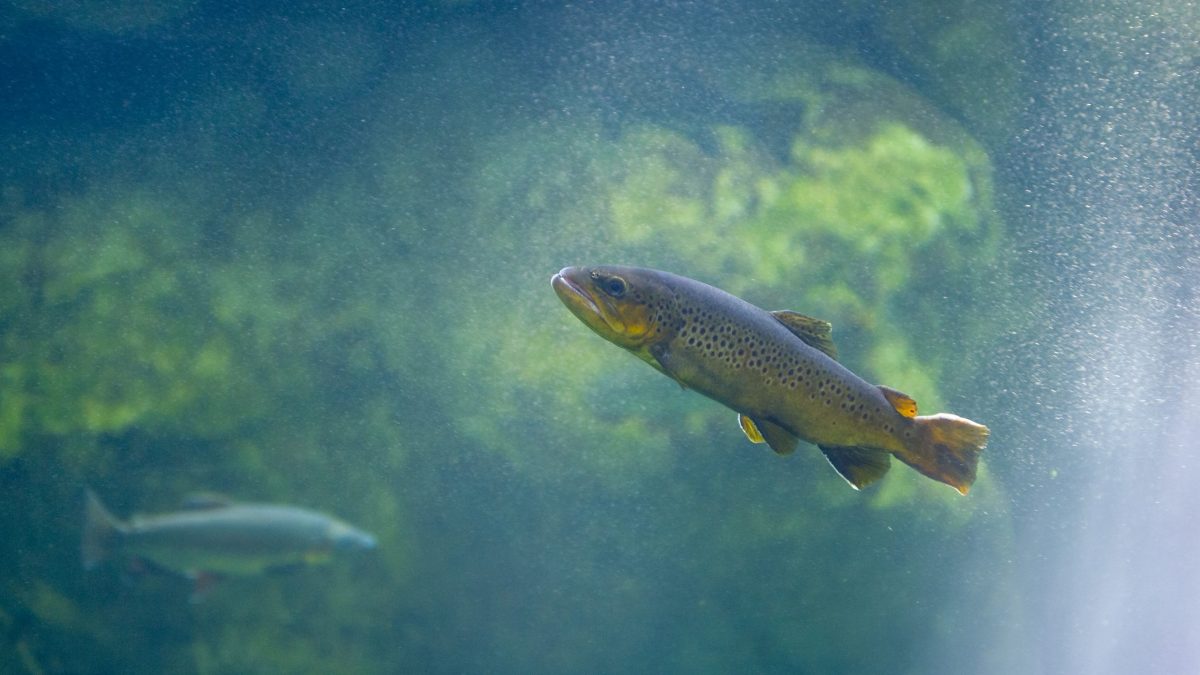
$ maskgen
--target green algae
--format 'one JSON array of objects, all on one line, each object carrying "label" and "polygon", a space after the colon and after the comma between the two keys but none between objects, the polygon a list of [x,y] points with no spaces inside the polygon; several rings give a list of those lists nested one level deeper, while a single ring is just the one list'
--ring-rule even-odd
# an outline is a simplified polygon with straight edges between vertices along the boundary
[{"label": "green algae", "polygon": [[[493,114],[478,103],[493,98],[491,80],[520,82],[477,27],[450,44],[415,45],[433,74],[395,74],[381,109],[402,111],[426,79],[450,84],[418,115],[372,120],[379,144],[362,152],[371,170],[334,172],[310,191],[280,191],[242,205],[226,183],[178,185],[120,175],[58,196],[53,206],[7,199],[1,240],[0,460],[14,472],[37,466],[45,486],[54,473],[121,486],[123,512],[163,505],[199,488],[325,508],[379,535],[380,547],[368,561],[220,587],[199,607],[188,609],[186,581],[159,579],[119,593],[104,572],[19,600],[56,632],[89,635],[113,663],[180,664],[194,672],[381,672],[417,668],[469,632],[484,662],[462,657],[446,669],[576,670],[631,662],[643,645],[598,641],[579,613],[603,626],[661,623],[660,602],[687,609],[673,657],[682,670],[754,668],[763,645],[800,670],[873,669],[884,663],[838,627],[898,616],[928,617],[922,592],[940,583],[936,551],[960,552],[958,537],[1001,500],[985,469],[968,502],[899,465],[872,492],[852,492],[813,450],[782,459],[743,439],[730,411],[678,387],[589,333],[558,305],[547,280],[561,265],[618,262],[661,267],[718,285],[769,309],[789,308],[831,320],[846,363],[865,376],[908,392],[930,413],[964,398],[956,346],[987,344],[980,269],[994,265],[1006,232],[992,214],[989,159],[963,129],[911,89],[844,55],[789,39],[787,58],[754,60],[714,78],[714,86],[747,106],[784,102],[803,112],[771,129],[724,118],[699,126],[663,118],[608,121],[581,113],[530,122],[519,108]],[[267,65],[297,99],[348,98],[377,66],[374,36],[351,32],[350,64],[320,62],[339,42],[269,56]],[[161,149],[177,141],[212,161],[229,148],[226,131],[266,124],[264,96],[244,82],[200,97],[197,107],[220,103],[212,130],[189,128],[154,142],[157,173],[187,172]],[[491,594],[489,555],[536,594]],[[119,637],[165,631],[153,658]],[[579,109],[568,85],[550,84],[551,108]],[[869,547],[861,559],[842,559],[849,529]],[[744,616],[754,613],[758,647],[745,640]],[[70,554],[74,580],[75,531],[54,541]],[[85,612],[106,620],[103,631],[73,618]],[[311,38],[327,25],[313,21],[297,29]],[[799,616],[820,611],[825,629]],[[568,590],[536,587],[545,576]],[[832,557],[842,576],[827,579]],[[907,626],[893,646],[914,637]]]}]

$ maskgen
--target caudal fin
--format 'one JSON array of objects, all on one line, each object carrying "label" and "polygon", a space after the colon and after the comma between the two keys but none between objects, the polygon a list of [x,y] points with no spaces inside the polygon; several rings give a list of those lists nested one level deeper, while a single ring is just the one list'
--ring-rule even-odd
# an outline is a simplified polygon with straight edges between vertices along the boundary
[{"label": "caudal fin", "polygon": [[89,488],[86,492],[85,514],[81,550],[84,569],[91,569],[108,557],[125,529],[125,525],[108,511],[96,495]]},{"label": "caudal fin", "polygon": [[949,485],[965,496],[975,479],[979,455],[987,443],[989,432],[987,427],[953,414],[943,413],[929,416],[914,417],[913,437],[905,451],[897,453],[897,457],[924,475]]}]

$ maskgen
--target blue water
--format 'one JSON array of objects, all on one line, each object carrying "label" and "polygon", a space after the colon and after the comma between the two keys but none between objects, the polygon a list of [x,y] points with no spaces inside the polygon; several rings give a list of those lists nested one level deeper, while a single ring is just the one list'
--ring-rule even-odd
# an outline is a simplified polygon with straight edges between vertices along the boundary
[{"label": "blue water", "polygon": [[[0,673],[444,672],[1187,673],[1200,669],[1195,438],[1200,437],[1200,237],[1196,228],[1200,15],[1188,3],[1000,3],[701,2],[300,4],[0,6],[0,523]],[[548,278],[562,266],[605,262],[657,267],[712,283],[767,309],[790,309],[831,320],[843,363],[866,378],[912,394],[925,414],[948,410],[989,425],[992,434],[977,484],[965,498],[897,463],[880,485],[853,492],[810,446],[784,458],[745,441],[730,410],[679,386],[593,334],[554,297]],[[119,517],[172,511],[198,490],[319,510],[373,533],[379,546],[301,568],[221,581],[195,602],[190,580],[119,555],[86,573],[79,560],[84,488],[91,487]]]}]

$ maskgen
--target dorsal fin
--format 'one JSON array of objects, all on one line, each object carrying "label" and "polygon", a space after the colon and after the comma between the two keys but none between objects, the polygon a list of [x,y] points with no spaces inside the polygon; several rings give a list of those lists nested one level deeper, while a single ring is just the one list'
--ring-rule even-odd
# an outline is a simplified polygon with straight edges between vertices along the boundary
[{"label": "dorsal fin", "polygon": [[916,402],[908,395],[886,386],[882,385],[876,385],[891,405],[903,416],[907,418],[914,418],[918,411]]},{"label": "dorsal fin", "polygon": [[890,469],[890,455],[885,451],[859,447],[845,447],[819,446],[830,463],[840,475],[856,489],[860,489],[869,485],[880,479]]},{"label": "dorsal fin", "polygon": [[833,359],[837,360],[837,350],[832,339],[832,326],[829,322],[811,317],[790,310],[778,310],[770,313],[795,335],[808,345],[824,353]]},{"label": "dorsal fin", "polygon": [[184,499],[181,505],[184,510],[200,510],[222,508],[228,507],[236,504],[235,500],[228,496],[213,492],[200,492],[187,495]]},{"label": "dorsal fin", "polygon": [[796,449],[799,439],[786,429],[770,422],[754,420],[744,415],[738,414],[739,425],[749,440],[754,443],[767,443],[777,454],[784,455],[790,454]]}]

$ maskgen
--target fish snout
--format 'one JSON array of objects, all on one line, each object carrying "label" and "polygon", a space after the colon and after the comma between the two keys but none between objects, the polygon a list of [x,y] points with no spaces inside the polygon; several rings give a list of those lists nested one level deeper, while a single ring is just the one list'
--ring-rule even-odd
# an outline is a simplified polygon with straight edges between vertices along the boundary
[{"label": "fish snout", "polygon": [[573,313],[583,319],[585,314],[601,315],[601,311],[586,288],[589,277],[589,269],[581,267],[565,267],[554,275],[551,280],[554,291]]},{"label": "fish snout", "polygon": [[561,269],[556,273],[552,277],[552,283],[556,281],[561,277],[568,277],[573,275],[578,268],[576,267],[568,266]]},{"label": "fish snout", "polygon": [[334,546],[336,550],[346,551],[351,550],[369,550],[374,549],[377,545],[377,541],[374,536],[361,530],[350,529],[337,535],[334,539]]},{"label": "fish snout", "polygon": [[551,281],[552,285],[560,295],[567,289],[578,293],[582,286],[581,280],[587,278],[588,272],[586,268],[570,266],[563,268],[552,276]]}]

